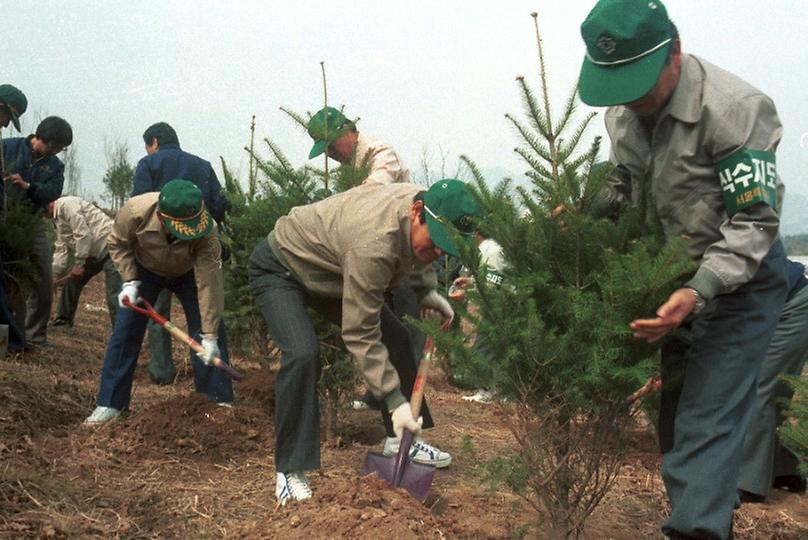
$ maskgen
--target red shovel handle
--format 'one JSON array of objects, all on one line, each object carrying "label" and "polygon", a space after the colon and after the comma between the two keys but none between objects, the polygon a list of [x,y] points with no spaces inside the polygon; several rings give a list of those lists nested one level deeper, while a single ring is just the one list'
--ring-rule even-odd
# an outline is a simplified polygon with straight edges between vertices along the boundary
[{"label": "red shovel handle", "polygon": [[[156,312],[151,304],[143,298],[139,299],[140,303],[144,304],[145,308],[139,307],[131,302],[127,296],[123,300],[123,304],[139,313],[148,316],[160,325],[176,338],[185,343],[194,351],[204,353],[204,348],[195,340],[189,336],[170,321],[166,319]],[[216,357],[211,362],[214,366],[224,371],[234,380],[238,382],[242,380],[243,376],[220,358]]]}]

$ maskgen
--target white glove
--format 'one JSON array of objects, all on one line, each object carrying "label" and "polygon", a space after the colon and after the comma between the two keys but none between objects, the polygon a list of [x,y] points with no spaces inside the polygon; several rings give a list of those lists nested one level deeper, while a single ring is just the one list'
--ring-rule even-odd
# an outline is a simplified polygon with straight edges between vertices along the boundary
[{"label": "white glove", "polygon": [[220,357],[220,350],[218,346],[216,337],[210,338],[203,337],[201,344],[204,349],[204,352],[198,352],[197,355],[205,365],[210,365],[215,358]]},{"label": "white glove", "polygon": [[133,304],[137,304],[140,300],[138,293],[138,288],[142,282],[135,280],[123,283],[121,291],[118,296],[119,307],[126,307],[123,302],[124,298],[128,297],[130,302]]},{"label": "white glove", "polygon": [[409,402],[404,402],[395,409],[392,413],[392,422],[394,431],[397,437],[401,439],[404,428],[412,432],[414,436],[420,434],[424,418],[420,417],[417,420],[413,417],[411,407]]},{"label": "white glove", "polygon": [[454,317],[454,312],[448,300],[443,297],[434,290],[432,290],[421,300],[420,304],[421,308],[433,309],[441,313],[444,319],[444,325],[447,325],[451,323]]}]

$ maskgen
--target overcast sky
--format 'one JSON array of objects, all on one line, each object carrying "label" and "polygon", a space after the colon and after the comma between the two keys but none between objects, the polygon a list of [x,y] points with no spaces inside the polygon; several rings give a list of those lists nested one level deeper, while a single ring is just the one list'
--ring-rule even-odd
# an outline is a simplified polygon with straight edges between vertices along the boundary
[{"label": "overcast sky", "polygon": [[[133,165],[145,154],[141,134],[152,122],[167,121],[177,129],[182,148],[212,161],[219,173],[219,155],[245,177],[250,117],[256,114],[258,138],[268,137],[277,142],[296,166],[304,164],[311,142],[278,107],[282,106],[304,114],[322,107],[321,60],[326,62],[330,105],[345,105],[349,117],[361,117],[359,129],[390,142],[416,174],[424,151],[447,156],[447,173],[454,172],[459,154],[467,154],[485,169],[500,168],[517,175],[526,169],[512,150],[519,141],[503,115],[522,112],[515,76],[522,74],[537,88],[538,74],[531,12],[538,10],[553,94],[559,106],[576,81],[584,51],[578,28],[594,1],[427,1],[391,2],[355,0],[349,2],[165,0],[105,1],[0,0],[5,30],[1,52],[3,81],[19,86],[29,98],[29,112],[23,117],[25,130],[32,131],[37,120],[54,113],[72,123],[84,190],[100,195],[105,167],[104,140],[126,142]],[[679,28],[684,48],[743,77],[775,99],[785,131],[778,153],[778,167],[789,190],[808,194],[808,57],[804,36],[808,2],[797,0],[719,2],[715,1],[667,0],[666,7]],[[592,135],[603,131],[601,118],[597,118]],[[5,128],[4,138],[17,135]]]}]

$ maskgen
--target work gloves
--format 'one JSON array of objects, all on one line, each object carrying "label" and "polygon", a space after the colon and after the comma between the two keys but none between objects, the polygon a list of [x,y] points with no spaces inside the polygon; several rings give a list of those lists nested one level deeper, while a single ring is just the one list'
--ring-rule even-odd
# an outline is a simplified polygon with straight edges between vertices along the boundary
[{"label": "work gloves", "polygon": [[417,420],[413,417],[411,407],[409,402],[404,402],[391,412],[393,428],[396,435],[399,439],[402,437],[404,428],[408,430],[416,436],[420,433],[424,418],[420,417]]},{"label": "work gloves", "polygon": [[213,360],[221,356],[220,350],[218,346],[216,337],[205,337],[203,336],[201,344],[204,349],[204,352],[198,352],[197,355],[205,365],[210,365]]},{"label": "work gloves", "polygon": [[454,312],[448,301],[434,290],[432,290],[425,296],[424,296],[420,303],[421,309],[432,309],[438,311],[443,316],[445,328],[452,322],[454,316]]},{"label": "work gloves", "polygon": [[135,280],[123,283],[121,291],[118,296],[118,302],[120,307],[126,307],[124,303],[123,304],[124,298],[128,298],[132,304],[137,304],[140,300],[138,293],[138,288],[142,282]]}]

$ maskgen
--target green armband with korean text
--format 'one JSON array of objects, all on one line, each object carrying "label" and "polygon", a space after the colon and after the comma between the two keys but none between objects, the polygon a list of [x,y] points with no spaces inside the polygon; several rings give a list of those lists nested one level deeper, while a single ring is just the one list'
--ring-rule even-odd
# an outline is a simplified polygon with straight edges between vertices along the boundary
[{"label": "green armband with korean text", "polygon": [[777,208],[777,181],[776,162],[774,154],[765,151],[742,149],[720,161],[716,166],[716,171],[720,179],[723,197],[727,213],[730,217],[743,209],[759,202],[763,202],[773,208]]}]

